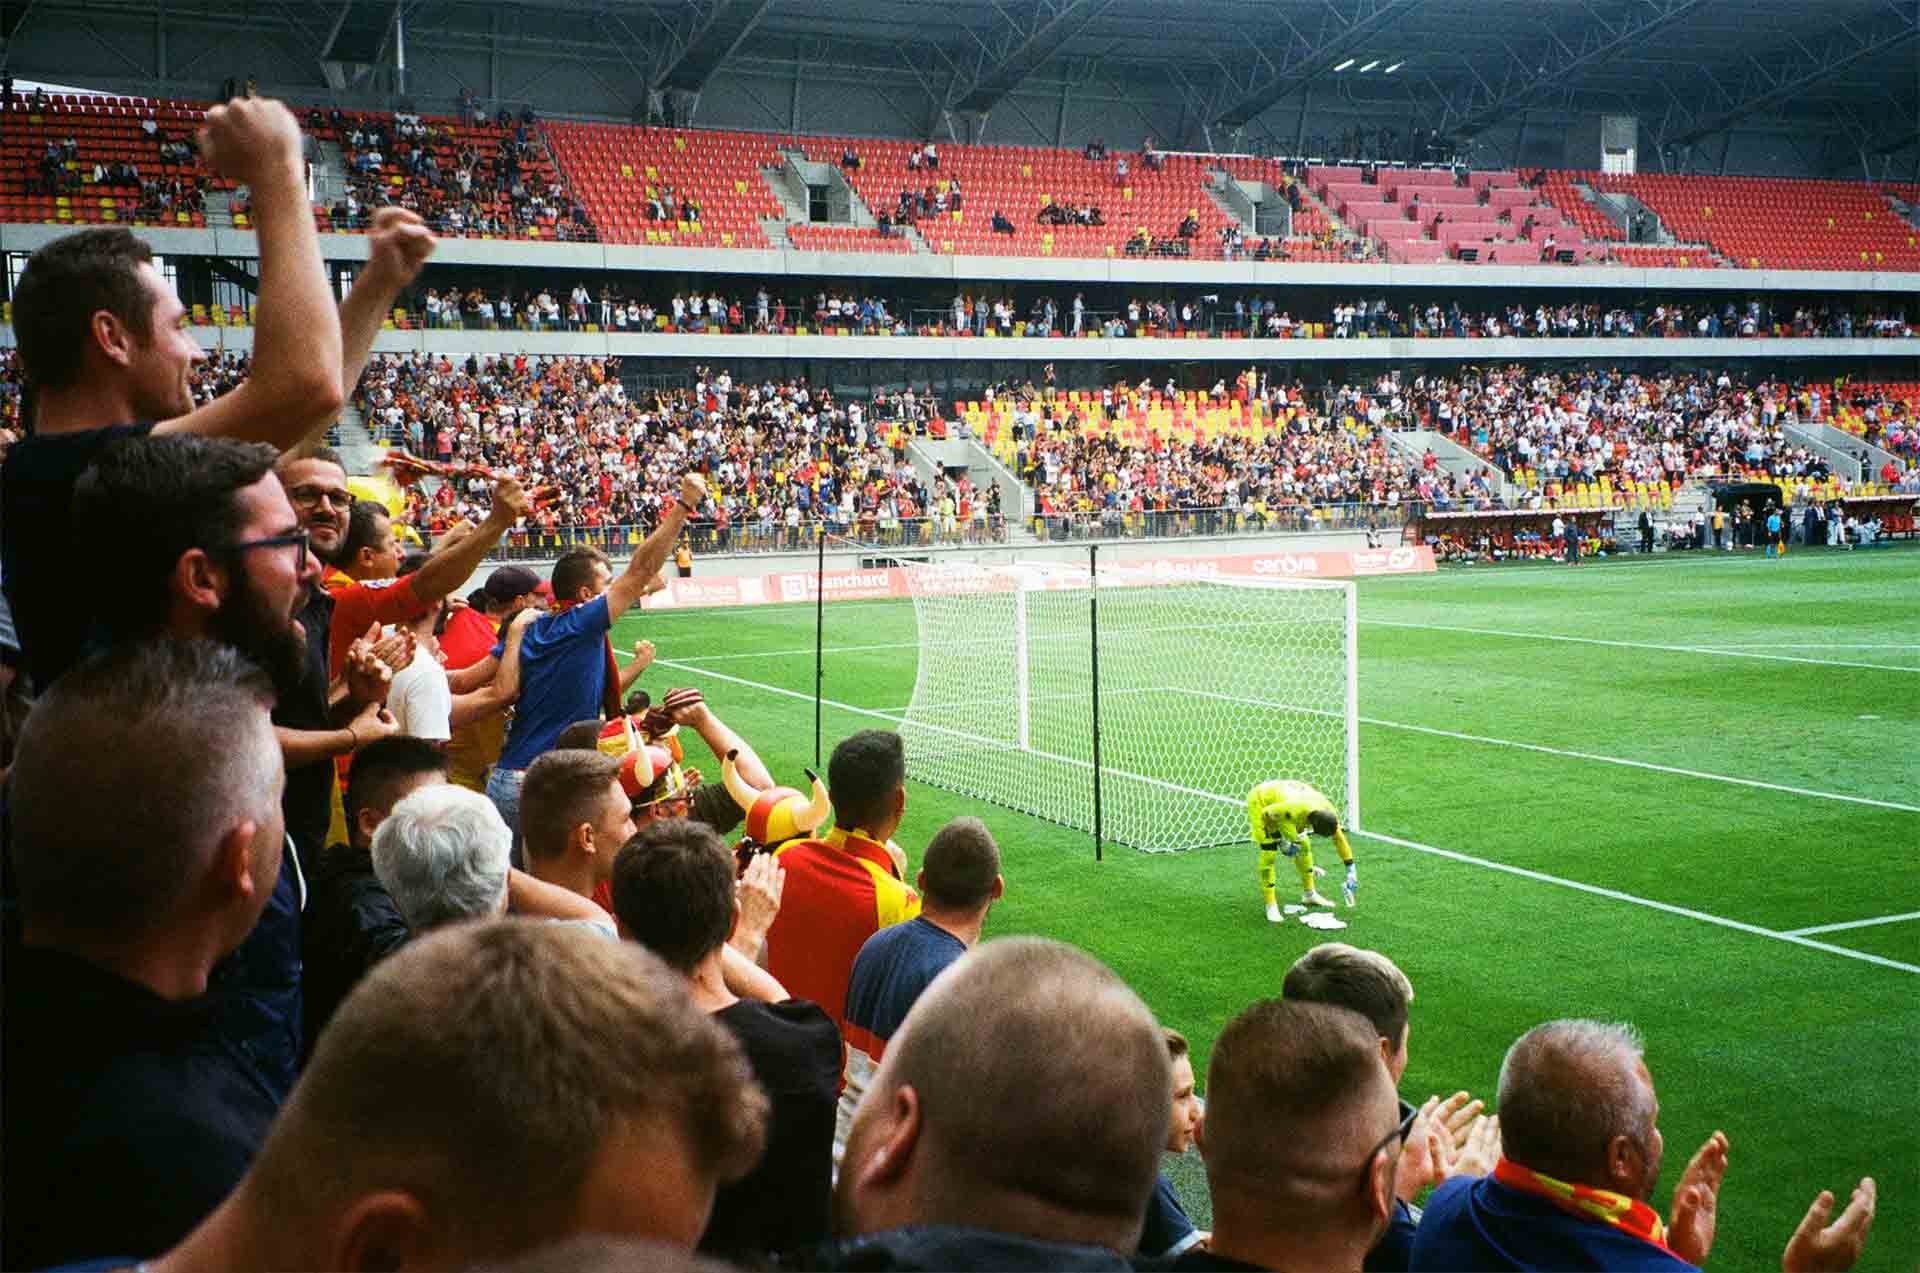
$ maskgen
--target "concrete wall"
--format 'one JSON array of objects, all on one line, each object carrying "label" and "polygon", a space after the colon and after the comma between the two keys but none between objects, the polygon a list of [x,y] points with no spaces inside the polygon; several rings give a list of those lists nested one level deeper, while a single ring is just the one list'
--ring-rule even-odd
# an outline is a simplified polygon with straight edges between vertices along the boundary
[{"label": "concrete wall", "polygon": [[[715,335],[393,330],[380,333],[375,352],[571,356],[618,356],[633,361],[646,359],[901,360],[951,362],[974,360],[1081,362],[1222,361],[1237,364],[1260,362],[1423,362],[1560,359],[1612,362],[1636,358],[1687,359],[1703,363],[1763,359],[1920,357],[1920,339],[1549,339],[1545,338],[1292,340],[1083,339]],[[192,331],[205,349],[251,350],[252,328],[200,327]],[[0,348],[14,345],[12,327],[0,325]]]},{"label": "concrete wall", "polygon": [[[817,277],[824,276],[911,278],[967,284],[983,281],[1183,284],[1281,288],[1290,285],[1328,285],[1370,290],[1405,287],[1549,287],[1560,293],[1678,289],[1747,293],[1805,291],[1913,294],[1920,291],[1920,273],[1478,265],[1335,264],[1101,259],[892,255],[834,252],[776,251],[447,239],[435,255],[435,264],[506,265],[527,269],[668,272]],[[231,230],[141,230],[141,235],[161,254],[257,258],[257,235]],[[0,225],[0,251],[28,252],[72,228],[55,225]],[[367,258],[365,235],[321,235],[321,251],[329,261],[354,262]]]}]

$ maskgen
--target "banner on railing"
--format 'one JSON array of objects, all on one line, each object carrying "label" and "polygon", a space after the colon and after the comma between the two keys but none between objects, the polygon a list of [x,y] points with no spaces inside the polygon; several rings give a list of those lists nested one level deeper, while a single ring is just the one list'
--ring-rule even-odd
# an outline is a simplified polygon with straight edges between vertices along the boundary
[{"label": "banner on railing", "polygon": [[[1111,573],[1103,571],[1103,586],[1145,586],[1176,579],[1325,579],[1434,572],[1437,564],[1430,546],[1400,546],[1352,551],[1312,551],[1137,559],[1113,563]],[[759,576],[672,578],[666,590],[644,599],[646,609],[727,607],[746,605],[811,602],[824,590],[826,602],[910,597],[904,570],[894,567],[828,571],[817,581],[814,572],[783,572]],[[1072,586],[1070,574],[1061,576],[1062,586]],[[1058,562],[1070,572],[1073,562]]]}]

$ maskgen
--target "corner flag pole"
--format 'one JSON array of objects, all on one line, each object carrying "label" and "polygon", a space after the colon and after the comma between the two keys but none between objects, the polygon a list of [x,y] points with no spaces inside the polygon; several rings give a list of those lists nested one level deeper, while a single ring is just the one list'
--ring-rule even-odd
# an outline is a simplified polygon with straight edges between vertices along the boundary
[{"label": "corner flag pole", "polygon": [[1103,815],[1102,804],[1099,651],[1097,544],[1088,544],[1091,585],[1089,599],[1090,619],[1091,727],[1092,737],[1093,814],[1096,862],[1103,860]]},{"label": "corner flag pole", "polygon": [[817,553],[816,570],[816,684],[814,722],[814,766],[816,770],[822,765],[822,703],[824,666],[823,661],[825,524],[821,523],[816,528]]}]

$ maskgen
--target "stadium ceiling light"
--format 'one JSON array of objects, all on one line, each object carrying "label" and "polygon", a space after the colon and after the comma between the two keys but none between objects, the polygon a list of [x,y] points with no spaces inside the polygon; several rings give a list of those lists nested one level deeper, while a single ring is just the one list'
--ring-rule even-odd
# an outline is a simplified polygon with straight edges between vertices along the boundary
[{"label": "stadium ceiling light", "polygon": [[1343,71],[1354,65],[1357,60],[1356,58],[1349,58],[1332,68],[1336,72]]},{"label": "stadium ceiling light", "polygon": [[1359,68],[1361,74],[1367,73],[1379,65],[1380,59],[1374,59]]},{"label": "stadium ceiling light", "polygon": [[1404,61],[1395,63],[1384,69],[1383,74],[1389,75],[1394,73],[1404,65]]}]

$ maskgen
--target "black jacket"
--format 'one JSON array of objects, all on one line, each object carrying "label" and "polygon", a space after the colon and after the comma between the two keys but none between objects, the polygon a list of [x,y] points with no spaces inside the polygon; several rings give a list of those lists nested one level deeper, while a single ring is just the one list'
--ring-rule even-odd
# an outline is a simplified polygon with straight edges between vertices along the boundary
[{"label": "black jacket", "polygon": [[369,851],[338,843],[325,849],[309,875],[309,901],[303,918],[304,1010],[308,1056],[327,1022],[359,980],[379,961],[408,941],[411,933],[386,890],[374,874]]},{"label": "black jacket", "polygon": [[1025,1236],[961,1226],[909,1226],[827,1244],[799,1260],[786,1262],[783,1267],[818,1270],[975,1270],[984,1273],[1015,1273],[1030,1270],[1130,1270],[1129,1260],[1109,1248],[1050,1242]]}]

